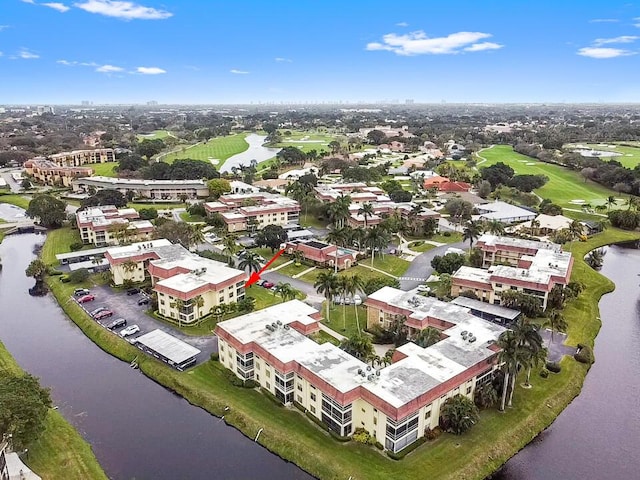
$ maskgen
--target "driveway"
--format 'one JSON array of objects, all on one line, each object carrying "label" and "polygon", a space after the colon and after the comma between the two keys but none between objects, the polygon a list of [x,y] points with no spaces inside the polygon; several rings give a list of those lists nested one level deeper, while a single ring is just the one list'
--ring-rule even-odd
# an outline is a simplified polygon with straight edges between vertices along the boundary
[{"label": "driveway", "polygon": [[448,248],[458,248],[464,250],[468,248],[468,242],[456,242],[431,249],[419,255],[410,263],[409,267],[405,273],[400,279],[401,289],[406,291],[415,288],[426,280],[433,272],[431,265],[432,259],[437,255],[443,255]]},{"label": "driveway", "polygon": [[187,335],[177,329],[156,320],[146,313],[148,305],[137,305],[137,301],[141,298],[140,294],[128,296],[125,291],[119,291],[105,285],[93,287],[91,292],[96,296],[96,300],[83,304],[88,312],[103,306],[114,312],[112,316],[98,322],[105,326],[115,319],[122,317],[126,319],[129,325],[137,324],[140,328],[140,332],[131,337],[134,338],[154,330],[159,329],[201,350],[197,357],[197,364],[209,360],[210,354],[217,351],[217,338],[212,334],[208,336],[193,336]]}]

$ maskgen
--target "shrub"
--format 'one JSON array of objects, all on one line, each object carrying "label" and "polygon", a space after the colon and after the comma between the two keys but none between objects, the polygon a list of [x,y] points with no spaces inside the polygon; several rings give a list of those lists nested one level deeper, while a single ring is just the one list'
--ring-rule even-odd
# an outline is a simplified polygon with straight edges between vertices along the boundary
[{"label": "shrub", "polygon": [[370,435],[368,431],[363,428],[357,428],[353,434],[352,439],[357,442],[368,445],[374,445],[378,443],[375,438]]},{"label": "shrub", "polygon": [[77,243],[72,243],[69,248],[72,252],[81,250],[83,247],[83,243],[75,242]]},{"label": "shrub", "polygon": [[68,275],[61,275],[59,278],[60,281],[64,283],[69,283],[70,281],[70,279]]},{"label": "shrub", "polygon": [[88,278],[90,274],[88,270],[85,268],[81,268],[70,273],[68,276],[69,281],[73,283],[80,283],[84,281]]},{"label": "shrub", "polygon": [[549,370],[546,369],[546,368],[542,368],[540,372],[540,376],[543,378],[547,378],[549,375]]},{"label": "shrub", "polygon": [[578,344],[578,350],[574,357],[578,362],[587,364],[589,365],[593,363],[594,359],[593,351],[589,345]]},{"label": "shrub", "polygon": [[409,445],[400,451],[395,453],[387,450],[387,455],[394,460],[399,460],[403,459],[406,455],[414,450],[418,447],[426,442],[426,437],[421,437],[413,443]]},{"label": "shrub", "polygon": [[435,440],[436,439],[441,435],[442,431],[440,427],[435,427],[434,429],[426,428],[424,438],[429,441]]},{"label": "shrub", "polygon": [[225,369],[225,374],[227,378],[231,384],[237,387],[243,387],[244,385],[244,381],[235,375],[232,371]]},{"label": "shrub", "polygon": [[380,442],[376,441],[374,445],[378,450],[383,450],[384,448],[384,447]]},{"label": "shrub", "polygon": [[213,352],[212,354],[211,352],[210,359],[212,361],[219,361],[219,353],[217,352]]},{"label": "shrub", "polygon": [[561,371],[561,365],[557,362],[547,362],[546,364],[546,368],[549,372],[556,373],[560,373]]},{"label": "shrub", "polygon": [[257,387],[258,386],[257,382],[252,379],[248,379],[244,381],[243,387],[245,388],[252,389]]},{"label": "shrub", "polygon": [[449,237],[451,236],[451,232],[447,231],[445,231],[444,233],[443,231],[443,236],[445,237]]}]

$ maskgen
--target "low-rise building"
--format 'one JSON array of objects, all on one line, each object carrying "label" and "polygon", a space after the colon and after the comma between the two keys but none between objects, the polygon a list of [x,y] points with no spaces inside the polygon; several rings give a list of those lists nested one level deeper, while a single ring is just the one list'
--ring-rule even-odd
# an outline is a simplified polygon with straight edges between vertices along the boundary
[{"label": "low-rise building", "polygon": [[506,224],[510,224],[532,220],[537,216],[536,212],[501,201],[494,201],[494,202],[476,205],[476,208],[479,214],[476,219],[483,220],[497,220]]},{"label": "low-rise building", "polygon": [[389,202],[391,201],[386,192],[378,187],[369,187],[364,183],[357,182],[353,183],[342,183],[322,184],[314,187],[314,192],[317,199],[326,203],[333,203],[338,197],[347,195],[351,198],[352,204],[356,205],[365,203],[382,202]]},{"label": "low-rise building", "polygon": [[343,270],[349,268],[356,263],[358,252],[354,250],[340,247],[315,240],[295,240],[285,243],[280,247],[289,255],[295,255],[296,251],[301,252],[303,258],[308,261],[320,266],[335,268],[337,263],[337,270]]},{"label": "low-rise building", "polygon": [[61,167],[76,167],[89,164],[112,162],[116,161],[114,149],[109,148],[104,148],[100,149],[95,149],[79,150],[68,152],[63,152],[45,157],[55,164]]},{"label": "low-rise building", "polygon": [[36,158],[28,160],[24,164],[25,172],[33,177],[34,180],[48,186],[59,186],[70,187],[73,180],[78,178],[91,176],[93,173],[93,169],[89,167],[75,166],[61,166],[45,158]]},{"label": "low-rise building", "polygon": [[438,425],[442,405],[450,398],[459,394],[472,399],[476,386],[491,381],[493,372],[497,367],[497,340],[504,328],[462,312],[455,321],[446,325],[446,338],[427,348],[410,343],[398,348],[391,365],[375,369],[330,343],[318,344],[305,336],[318,330],[319,311],[296,299],[217,324],[215,332],[218,337],[220,363],[244,380],[252,379],[285,404],[297,403],[338,435],[349,436],[362,427],[387,450],[398,452]]},{"label": "low-rise building", "polygon": [[300,206],[298,202],[282,195],[263,192],[222,195],[216,202],[205,202],[204,207],[208,215],[220,214],[226,225],[229,232],[235,232],[253,229],[261,229],[268,225],[275,225],[284,226],[290,224],[297,224],[299,219]]},{"label": "low-rise building", "polygon": [[149,220],[139,220],[139,213],[133,208],[123,208],[119,209],[112,205],[106,206],[91,207],[76,212],[77,228],[79,229],[82,241],[86,244],[92,244],[98,247],[110,245],[116,245],[133,241],[141,241],[150,240],[154,227]]},{"label": "low-rise building", "polygon": [[119,285],[129,282],[141,282],[150,277],[153,289],[157,296],[158,314],[183,323],[192,323],[214,312],[218,305],[235,303],[244,298],[245,292],[244,287],[247,277],[245,272],[228,266],[223,263],[207,259],[190,252],[179,244],[174,245],[164,239],[108,249],[105,256],[109,262],[114,284]]},{"label": "low-rise building", "polygon": [[408,225],[418,231],[421,223],[428,219],[437,219],[441,217],[439,213],[422,207],[415,203],[411,202],[397,203],[389,201],[390,202],[371,202],[373,215],[365,215],[359,212],[363,205],[351,205],[349,208],[350,217],[348,219],[348,225],[354,228],[362,227],[367,228],[380,224],[384,218],[388,217],[396,213],[408,222]]},{"label": "low-rise building", "polygon": [[85,178],[79,178],[73,181],[71,185],[74,192],[88,192],[90,188],[99,189],[111,189],[120,191],[124,195],[131,191],[136,196],[143,199],[148,199],[156,201],[177,201],[184,197],[188,199],[205,198],[210,194],[205,180],[160,180],[128,179],[99,176],[93,176]]},{"label": "low-rise building", "polygon": [[506,265],[517,266],[523,256],[535,256],[539,250],[550,250],[557,253],[562,253],[562,246],[549,242],[544,242],[511,237],[484,234],[477,239],[474,247],[478,249],[483,253],[483,260],[482,267],[487,268],[493,265],[503,264]]}]

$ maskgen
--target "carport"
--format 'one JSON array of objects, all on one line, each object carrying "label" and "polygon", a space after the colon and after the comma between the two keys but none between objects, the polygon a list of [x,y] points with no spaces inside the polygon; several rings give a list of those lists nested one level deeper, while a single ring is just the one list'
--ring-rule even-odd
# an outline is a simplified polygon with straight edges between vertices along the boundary
[{"label": "carport", "polygon": [[135,343],[139,349],[156,357],[181,371],[186,368],[196,363],[196,356],[202,351],[159,329],[135,338]]}]

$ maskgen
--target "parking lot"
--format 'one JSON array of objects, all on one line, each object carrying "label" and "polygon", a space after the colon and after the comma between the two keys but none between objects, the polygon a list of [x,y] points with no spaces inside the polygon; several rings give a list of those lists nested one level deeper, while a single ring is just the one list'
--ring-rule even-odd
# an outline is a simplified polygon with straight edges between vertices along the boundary
[{"label": "parking lot", "polygon": [[[140,332],[125,338],[129,341],[154,330],[160,329],[202,351],[197,357],[197,364],[210,359],[210,354],[217,351],[217,338],[212,334],[208,336],[190,336],[170,326],[156,320],[146,313],[150,305],[138,305],[138,300],[142,299],[142,294],[127,295],[126,291],[115,290],[108,286],[104,285],[91,288],[91,294],[95,296],[95,300],[80,305],[88,312],[104,307],[113,312],[112,316],[96,321],[103,326],[108,325],[117,318],[125,318],[128,326],[139,325]],[[118,334],[123,328],[114,329],[114,334]]]}]

